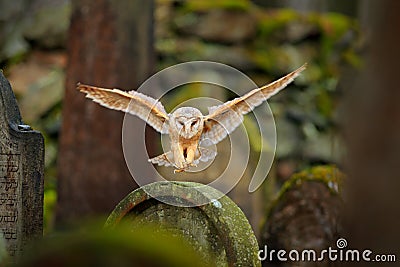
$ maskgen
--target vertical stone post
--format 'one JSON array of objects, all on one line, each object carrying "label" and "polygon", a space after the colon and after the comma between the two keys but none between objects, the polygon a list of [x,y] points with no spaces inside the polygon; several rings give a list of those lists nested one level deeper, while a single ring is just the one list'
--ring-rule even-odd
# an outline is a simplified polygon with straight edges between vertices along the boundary
[{"label": "vertical stone post", "polygon": [[23,124],[15,98],[9,83],[0,70],[0,231],[3,235],[6,242],[7,251],[10,256],[18,255],[29,240],[42,236],[43,218],[43,184],[44,162],[44,143],[43,136],[38,132],[33,130],[27,125]]}]

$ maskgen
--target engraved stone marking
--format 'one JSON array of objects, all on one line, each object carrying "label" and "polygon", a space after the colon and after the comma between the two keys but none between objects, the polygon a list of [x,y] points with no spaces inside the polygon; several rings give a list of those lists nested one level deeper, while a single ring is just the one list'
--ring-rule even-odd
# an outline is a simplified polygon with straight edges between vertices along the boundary
[{"label": "engraved stone marking", "polygon": [[3,234],[5,240],[8,253],[11,256],[17,255],[21,253],[26,243],[33,238],[38,237],[42,235],[43,186],[43,158],[44,152],[42,135],[38,132],[19,126],[23,125],[15,99],[14,95],[8,82],[0,70],[0,230]]}]

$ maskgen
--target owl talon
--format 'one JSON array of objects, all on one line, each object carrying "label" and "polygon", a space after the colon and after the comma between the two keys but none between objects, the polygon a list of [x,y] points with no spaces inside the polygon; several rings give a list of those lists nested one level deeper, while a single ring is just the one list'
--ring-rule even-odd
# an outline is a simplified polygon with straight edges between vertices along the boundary
[{"label": "owl talon", "polygon": [[185,170],[190,168],[191,167],[197,167],[197,164],[193,163],[194,162],[188,163],[190,162],[185,162],[183,168],[184,170],[185,168]]},{"label": "owl talon", "polygon": [[179,173],[185,172],[185,169],[174,169],[174,174]]},{"label": "owl talon", "polygon": [[186,163],[182,164],[182,167],[175,169],[174,168],[174,173],[178,173],[187,172],[185,171],[191,167],[197,167],[197,164],[193,163],[189,163],[185,162]]}]

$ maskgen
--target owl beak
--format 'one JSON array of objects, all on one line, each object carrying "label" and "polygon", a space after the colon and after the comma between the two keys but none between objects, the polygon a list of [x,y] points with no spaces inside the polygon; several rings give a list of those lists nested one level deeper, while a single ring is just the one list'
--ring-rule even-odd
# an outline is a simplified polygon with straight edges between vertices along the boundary
[{"label": "owl beak", "polygon": [[186,134],[189,134],[191,130],[190,124],[191,126],[191,121],[188,122],[186,122],[185,125],[184,129]]}]

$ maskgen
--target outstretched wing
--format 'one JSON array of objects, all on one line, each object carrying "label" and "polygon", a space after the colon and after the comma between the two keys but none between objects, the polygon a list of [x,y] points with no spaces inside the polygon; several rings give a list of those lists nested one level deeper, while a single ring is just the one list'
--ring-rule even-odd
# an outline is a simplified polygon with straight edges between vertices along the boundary
[{"label": "outstretched wing", "polygon": [[145,121],[157,131],[163,134],[167,134],[168,130],[164,123],[168,121],[168,116],[162,104],[157,100],[136,91],[125,92],[118,89],[108,89],[91,86],[78,83],[77,89],[86,94],[86,97],[103,106],[108,108],[118,110],[132,114],[137,116]]},{"label": "outstretched wing", "polygon": [[281,78],[265,86],[253,90],[241,97],[236,98],[223,104],[217,106],[209,107],[209,115],[205,116],[204,128],[202,136],[202,139],[208,139],[215,144],[216,144],[225,138],[229,134],[235,130],[243,121],[243,115],[248,113],[284,88],[290,83],[306,68],[307,64],[304,64],[303,66]]}]

